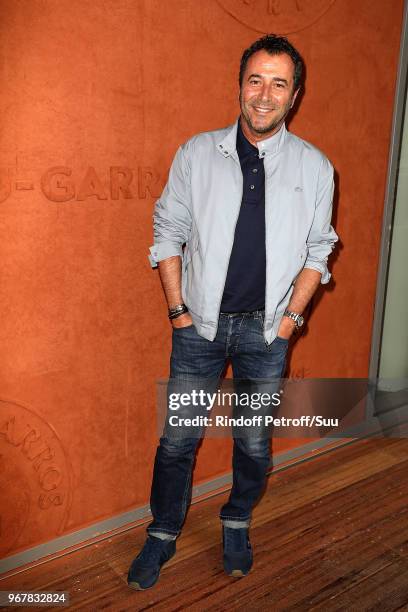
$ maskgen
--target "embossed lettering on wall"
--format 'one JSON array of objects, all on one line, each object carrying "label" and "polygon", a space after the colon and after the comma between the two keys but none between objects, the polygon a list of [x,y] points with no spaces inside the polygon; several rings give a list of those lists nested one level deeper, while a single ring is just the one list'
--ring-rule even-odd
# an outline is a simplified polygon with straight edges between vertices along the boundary
[{"label": "embossed lettering on wall", "polygon": [[322,18],[329,9],[334,4],[335,0],[218,0],[219,5],[232,17],[244,25],[249,27],[255,31],[264,33],[271,32],[282,34],[288,34],[297,32],[312,25],[321,18]]},{"label": "embossed lettering on wall", "polygon": [[72,477],[69,459],[57,434],[48,423],[32,410],[12,402],[0,400],[0,490],[8,494],[3,495],[0,504],[0,553],[4,554],[26,544],[24,534],[35,538],[35,542],[42,542],[62,533],[66,524],[71,503],[72,491]]},{"label": "embossed lettering on wall", "polygon": [[82,172],[74,171],[71,167],[61,166],[54,166],[44,171],[38,181],[16,178],[12,178],[11,170],[6,168],[0,168],[0,202],[4,202],[12,194],[13,190],[26,191],[34,191],[38,188],[49,201],[56,202],[85,201],[91,198],[99,200],[127,200],[153,198],[158,198],[161,194],[165,181],[162,176],[152,166],[140,166],[135,169],[124,166],[112,166],[106,171],[101,172],[93,166],[89,166]]}]

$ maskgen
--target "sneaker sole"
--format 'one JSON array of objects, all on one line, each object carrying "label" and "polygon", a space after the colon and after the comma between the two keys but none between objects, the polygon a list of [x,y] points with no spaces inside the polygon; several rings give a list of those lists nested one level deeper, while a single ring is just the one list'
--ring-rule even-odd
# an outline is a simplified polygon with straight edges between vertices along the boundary
[{"label": "sneaker sole", "polygon": [[138,590],[143,591],[153,587],[156,583],[155,583],[150,587],[141,587],[139,583],[137,582],[128,582],[127,585],[131,588],[135,590]]},{"label": "sneaker sole", "polygon": [[228,575],[235,578],[240,578],[245,576],[249,574],[247,573],[245,573],[241,570],[234,570]]},{"label": "sneaker sole", "polygon": [[131,588],[135,590],[144,590],[140,585],[139,583],[135,582],[128,582],[127,585]]}]

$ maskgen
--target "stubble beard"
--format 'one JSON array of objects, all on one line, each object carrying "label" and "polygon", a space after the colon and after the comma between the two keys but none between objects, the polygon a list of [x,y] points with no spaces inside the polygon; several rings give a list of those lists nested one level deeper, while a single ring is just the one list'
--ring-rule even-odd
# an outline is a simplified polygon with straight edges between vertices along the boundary
[{"label": "stubble beard", "polygon": [[[251,118],[247,110],[240,99],[241,113],[250,130],[257,135],[263,135],[273,131],[280,127],[284,121],[289,112],[291,108],[291,102],[288,103],[284,109],[284,113],[274,119],[268,124],[264,126],[257,127],[252,123]],[[276,109],[272,107],[272,110],[276,110]],[[262,107],[262,104],[258,105]]]},{"label": "stubble beard", "polygon": [[245,113],[243,113],[244,118],[247,124],[251,131],[255,134],[262,135],[273,131],[282,124],[285,117],[276,119],[269,124],[264,126],[256,127],[252,122],[250,116]]}]

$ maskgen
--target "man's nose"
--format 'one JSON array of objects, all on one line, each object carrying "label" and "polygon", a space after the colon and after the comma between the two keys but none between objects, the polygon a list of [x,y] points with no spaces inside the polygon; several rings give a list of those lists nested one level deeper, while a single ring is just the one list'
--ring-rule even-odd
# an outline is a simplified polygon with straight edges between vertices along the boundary
[{"label": "man's nose", "polygon": [[263,101],[267,101],[271,100],[273,96],[272,93],[272,89],[273,85],[274,84],[270,83],[269,84],[264,82],[261,91],[261,100]]}]

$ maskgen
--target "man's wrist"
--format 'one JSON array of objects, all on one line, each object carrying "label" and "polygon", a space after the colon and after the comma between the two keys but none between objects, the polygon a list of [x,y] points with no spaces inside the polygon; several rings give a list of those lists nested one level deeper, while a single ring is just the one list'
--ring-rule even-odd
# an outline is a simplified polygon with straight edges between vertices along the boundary
[{"label": "man's wrist", "polygon": [[168,318],[171,320],[175,319],[188,312],[188,308],[187,307],[184,303],[181,303],[168,308]]},{"label": "man's wrist", "polygon": [[303,326],[304,322],[304,319],[300,313],[293,311],[289,309],[286,309],[283,316],[283,320],[288,320],[292,321],[297,329]]},{"label": "man's wrist", "polygon": [[179,328],[186,327],[192,325],[192,319],[190,313],[185,313],[174,319],[170,320],[170,324],[171,324],[173,328]]}]

